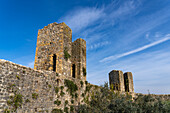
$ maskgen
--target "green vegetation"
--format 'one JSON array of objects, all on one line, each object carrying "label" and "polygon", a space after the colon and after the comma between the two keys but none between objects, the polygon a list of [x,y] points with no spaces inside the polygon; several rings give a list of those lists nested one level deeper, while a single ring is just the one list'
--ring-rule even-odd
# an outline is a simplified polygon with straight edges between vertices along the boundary
[{"label": "green vegetation", "polygon": [[76,84],[75,85],[73,81],[65,79],[64,83],[67,88],[68,88],[67,91],[69,91],[70,95],[73,97],[74,96],[73,93],[75,93],[78,89],[78,88]]},{"label": "green vegetation", "polygon": [[83,81],[80,81],[81,87],[83,87]]},{"label": "green vegetation", "polygon": [[86,94],[82,93],[82,97],[86,96],[84,95]]},{"label": "green vegetation", "polygon": [[61,103],[62,102],[57,99],[58,100],[54,101],[54,104],[57,104],[58,107]]},{"label": "green vegetation", "polygon": [[15,94],[14,96],[10,96],[10,100],[7,101],[7,104],[13,107],[13,110],[16,111],[17,109],[17,108],[21,107],[21,106],[23,102],[22,96],[23,97],[21,94]]},{"label": "green vegetation", "polygon": [[60,89],[63,90],[64,88],[64,86],[60,86]]},{"label": "green vegetation", "polygon": [[16,77],[19,81],[20,80],[20,76],[18,75],[16,75]]},{"label": "green vegetation", "polygon": [[74,104],[74,100],[71,100],[71,103]]},{"label": "green vegetation", "polygon": [[24,75],[26,71],[24,69],[23,71]]},{"label": "green vegetation", "polygon": [[64,112],[60,109],[56,109],[58,108],[54,109],[50,112],[53,113],[62,113]]},{"label": "green vegetation", "polygon": [[86,68],[83,67],[83,75],[86,76]]},{"label": "green vegetation", "polygon": [[32,99],[37,99],[38,98],[38,94],[36,93],[32,93]]},{"label": "green vegetation", "polygon": [[10,113],[10,110],[9,109],[5,109],[3,113]]},{"label": "green vegetation", "polygon": [[170,113],[170,100],[166,101],[157,96],[154,96],[150,94],[146,95],[137,95],[132,101],[132,99],[131,95],[128,95],[128,93],[123,95],[123,94],[116,93],[110,90],[107,83],[105,85],[101,87],[100,91],[97,91],[91,95],[91,99],[89,102],[88,97],[88,96],[85,98],[86,104],[82,105],[79,105],[77,111],[79,113]]},{"label": "green vegetation", "polygon": [[57,87],[55,87],[55,93],[57,94],[59,92],[59,88]]},{"label": "green vegetation", "polygon": [[77,99],[78,98],[78,94],[76,92],[75,94],[75,98]]},{"label": "green vegetation", "polygon": [[56,76],[58,76],[58,73],[56,73]]},{"label": "green vegetation", "polygon": [[[74,111],[74,107],[72,106],[70,106],[70,112],[73,112]],[[81,113],[80,111],[79,113]],[[87,113],[87,112],[86,111],[86,113]]]},{"label": "green vegetation", "polygon": [[50,88],[53,86],[49,85],[47,86]]},{"label": "green vegetation", "polygon": [[68,113],[68,107],[65,107],[64,110],[64,112]]},{"label": "green vegetation", "polygon": [[85,93],[89,92],[92,87],[92,85],[88,84],[86,87]]},{"label": "green vegetation", "polygon": [[65,103],[66,106],[68,104],[68,100],[66,100]]},{"label": "green vegetation", "polygon": [[64,59],[67,61],[71,56],[68,52],[68,48],[66,46],[64,49]]},{"label": "green vegetation", "polygon": [[86,86],[88,83],[88,81],[85,81]]},{"label": "green vegetation", "polygon": [[66,94],[62,91],[61,90],[60,94],[62,97]]},{"label": "green vegetation", "polygon": [[26,99],[25,102],[26,103],[30,102],[30,100],[28,99]]}]

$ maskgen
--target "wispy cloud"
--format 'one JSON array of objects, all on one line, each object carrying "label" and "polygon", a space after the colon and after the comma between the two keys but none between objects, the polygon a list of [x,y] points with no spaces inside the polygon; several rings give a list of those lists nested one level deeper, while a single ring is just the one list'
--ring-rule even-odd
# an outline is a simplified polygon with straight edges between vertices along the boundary
[{"label": "wispy cloud", "polygon": [[93,44],[94,45],[88,45],[90,46],[86,48],[89,50],[91,50],[99,48],[107,45],[110,44],[108,41],[103,41],[105,42],[101,42]]},{"label": "wispy cloud", "polygon": [[103,81],[108,81],[108,73],[112,70],[121,70],[124,72],[130,71],[133,73],[134,81],[135,92],[140,93],[147,93],[148,89],[151,93],[159,94],[163,94],[164,93],[169,94],[170,90],[170,87],[168,87],[170,78],[169,74],[170,72],[169,68],[170,66],[170,58],[169,60],[170,53],[169,51],[165,52],[167,50],[169,50],[169,46],[168,48],[163,48],[163,50],[156,51],[139,54],[133,57],[129,57],[120,61],[113,63],[115,64],[109,63],[109,65],[104,65],[104,63],[102,63],[102,69],[100,69],[96,73],[95,70],[89,73],[87,77],[88,77],[91,83],[100,85],[101,84],[105,82]]},{"label": "wispy cloud", "polygon": [[83,29],[84,28],[88,27],[90,25],[94,24],[95,20],[96,21],[105,15],[104,12],[105,11],[101,8],[99,9],[94,7],[90,8],[91,7],[88,7],[84,8],[79,8],[69,13],[64,17],[59,20],[61,20],[67,23],[72,29],[75,33]]},{"label": "wispy cloud", "polygon": [[123,57],[136,53],[144,50],[153,46],[157,45],[166,41],[170,40],[170,34],[167,35],[163,38],[160,40],[156,41],[152,43],[139,48],[135,49],[131,51],[127,52],[117,55],[107,57],[99,61],[102,62],[103,62],[111,60],[115,60],[120,58]]}]

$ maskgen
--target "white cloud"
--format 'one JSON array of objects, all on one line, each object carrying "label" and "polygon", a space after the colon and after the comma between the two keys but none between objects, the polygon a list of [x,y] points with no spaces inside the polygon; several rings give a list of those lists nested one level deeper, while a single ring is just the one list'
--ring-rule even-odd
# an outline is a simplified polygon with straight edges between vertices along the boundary
[{"label": "white cloud", "polygon": [[139,48],[135,49],[131,51],[127,52],[117,55],[107,57],[99,61],[102,62],[103,62],[111,60],[115,60],[120,58],[123,57],[136,53],[144,50],[153,46],[157,45],[166,41],[170,40],[170,34],[167,35],[163,38],[160,40],[156,41],[152,43]]},{"label": "white cloud", "polygon": [[95,70],[89,73],[89,74],[87,77],[92,84],[97,84],[99,85],[104,83],[104,81],[108,81],[108,73],[112,70],[121,70],[124,72],[129,72],[129,71],[133,73],[134,85],[136,94],[137,93],[148,93],[148,89],[150,92],[150,93],[159,94],[169,94],[170,90],[169,84],[170,78],[169,74],[170,72],[170,60],[169,56],[170,56],[169,48],[165,48],[164,50],[158,51],[143,53],[139,55],[125,59],[118,62],[111,63],[106,65],[102,64],[102,69],[98,69],[96,72]]},{"label": "white cloud", "polygon": [[110,44],[108,41],[103,41],[105,42],[101,42],[90,45],[89,46],[87,49],[90,50],[96,49],[104,46]]},{"label": "white cloud", "polygon": [[65,22],[67,22],[65,23],[69,25],[67,26],[70,26],[74,32],[74,33],[79,31],[83,29],[84,28],[88,27],[90,25],[94,24],[95,20],[96,21],[105,15],[102,8],[100,9],[94,7],[92,8],[87,7],[89,8],[79,8],[74,11],[73,11],[69,13],[64,17],[59,20],[61,20]]}]

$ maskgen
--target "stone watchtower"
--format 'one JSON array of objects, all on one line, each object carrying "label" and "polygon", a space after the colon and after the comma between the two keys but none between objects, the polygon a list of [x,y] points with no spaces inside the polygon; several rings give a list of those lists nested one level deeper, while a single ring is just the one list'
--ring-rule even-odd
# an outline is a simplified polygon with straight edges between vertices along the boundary
[{"label": "stone watchtower", "polygon": [[127,72],[123,74],[123,72],[119,70],[112,70],[109,74],[109,80],[110,88],[113,88],[111,89],[116,90],[124,92],[124,91],[129,92],[134,92],[133,81],[133,77],[131,72]]},{"label": "stone watchtower", "polygon": [[37,42],[35,59],[34,68],[34,69],[41,70],[46,70],[53,71],[59,74],[59,75],[70,76],[74,77],[75,78],[85,80],[87,76],[83,76],[83,73],[86,73],[83,69],[87,70],[86,69],[86,41],[82,39],[77,39],[76,41],[72,42],[72,30],[64,23],[52,23],[42,29],[41,28],[38,32]]},{"label": "stone watchtower", "polygon": [[114,70],[110,72],[109,75],[109,79],[110,87],[114,88],[113,89],[113,90],[124,91],[125,91],[124,85],[124,81],[123,72],[119,70]]}]

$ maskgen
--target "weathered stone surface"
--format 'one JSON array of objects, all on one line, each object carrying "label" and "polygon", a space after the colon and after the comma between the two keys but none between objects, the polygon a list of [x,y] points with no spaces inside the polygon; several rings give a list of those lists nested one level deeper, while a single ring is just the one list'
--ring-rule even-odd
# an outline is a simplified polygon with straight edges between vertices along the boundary
[{"label": "weathered stone surface", "polygon": [[[52,23],[42,29],[41,28],[38,32],[37,43],[35,59],[34,69],[41,70],[45,70],[54,71],[58,73],[60,75],[71,76],[82,80],[86,80],[86,76],[83,76],[83,68],[86,69],[86,41],[80,38],[73,42],[72,41],[72,31],[65,23],[61,23],[57,24],[58,23]],[[68,57],[66,60],[65,55],[65,53],[68,53],[66,57]],[[70,59],[69,57],[70,54]]]},{"label": "weathered stone surface", "polygon": [[123,72],[119,70],[112,70],[109,74],[109,78],[110,88],[111,86],[114,90],[123,91],[124,92],[125,91],[124,80]]},{"label": "weathered stone surface", "polygon": [[[69,107],[73,105],[75,106],[79,104],[83,104],[84,102],[84,98],[88,96],[88,99],[90,99],[89,94],[92,93],[95,87],[89,83],[86,85],[85,82],[86,81],[82,81],[83,84],[81,84],[79,79],[74,78],[70,76],[61,75],[57,75],[56,72],[50,71],[35,70],[27,67],[16,64],[13,63],[8,61],[2,60],[0,60],[0,108],[0,112],[7,108],[7,109],[12,110],[14,106],[6,104],[8,100],[9,101],[11,96],[13,96],[17,94],[21,94],[23,97],[23,101],[22,106],[18,108],[16,112],[19,113],[33,113],[42,111],[43,112],[51,112],[53,108],[54,109],[56,108],[64,110],[65,107],[71,108]],[[67,91],[68,87],[65,84],[64,80],[69,80],[73,81],[73,83],[77,85],[78,89],[77,91],[73,93],[74,95],[75,96],[69,95],[71,94]],[[54,102],[58,99],[62,103],[59,105],[54,104]],[[37,99],[33,99],[32,95],[34,94],[34,93],[38,95]],[[87,91],[86,90],[86,86],[88,86],[94,87]],[[57,94],[55,90],[56,86],[59,90]],[[68,101],[68,105],[65,105],[65,101]],[[74,103],[71,103],[71,100],[74,100]],[[64,94],[63,96],[61,93],[62,91]],[[75,97],[76,93],[78,97]],[[63,87],[63,89],[60,88]],[[84,94],[84,96],[81,95]]]},{"label": "weathered stone surface", "polygon": [[127,92],[134,92],[133,78],[133,76],[131,72],[126,72],[125,74],[124,72],[124,76],[125,90]]},{"label": "weathered stone surface", "polygon": [[[86,41],[80,38],[81,39],[78,39],[72,43],[72,66],[75,65],[75,74],[76,78],[83,80],[86,80],[86,74],[83,73],[83,68],[86,69]],[[73,72],[73,67],[72,70]]]},{"label": "weathered stone surface", "polygon": [[[36,51],[35,58],[34,69],[23,66],[4,60],[0,60],[0,112],[2,112],[6,109],[11,111],[16,108],[14,100],[15,96],[16,98],[22,97],[22,101],[18,107],[14,112],[21,113],[33,113],[37,112],[50,113],[54,109],[61,109],[63,112],[66,107],[70,110],[71,106],[76,106],[80,104],[88,103],[91,98],[91,95],[94,95],[95,91],[99,91],[101,87],[87,83],[86,78],[86,41],[80,38],[72,42],[72,30],[64,23],[52,23],[39,30],[38,33]],[[110,86],[113,86],[114,90],[122,91],[122,93],[125,91],[124,76],[126,77],[125,80],[128,80],[128,85],[130,93],[134,91],[133,86],[133,80],[131,72],[123,75],[122,71],[113,70],[109,74],[109,78]],[[69,87],[73,85],[74,90],[71,90],[75,92],[69,92]]]}]

